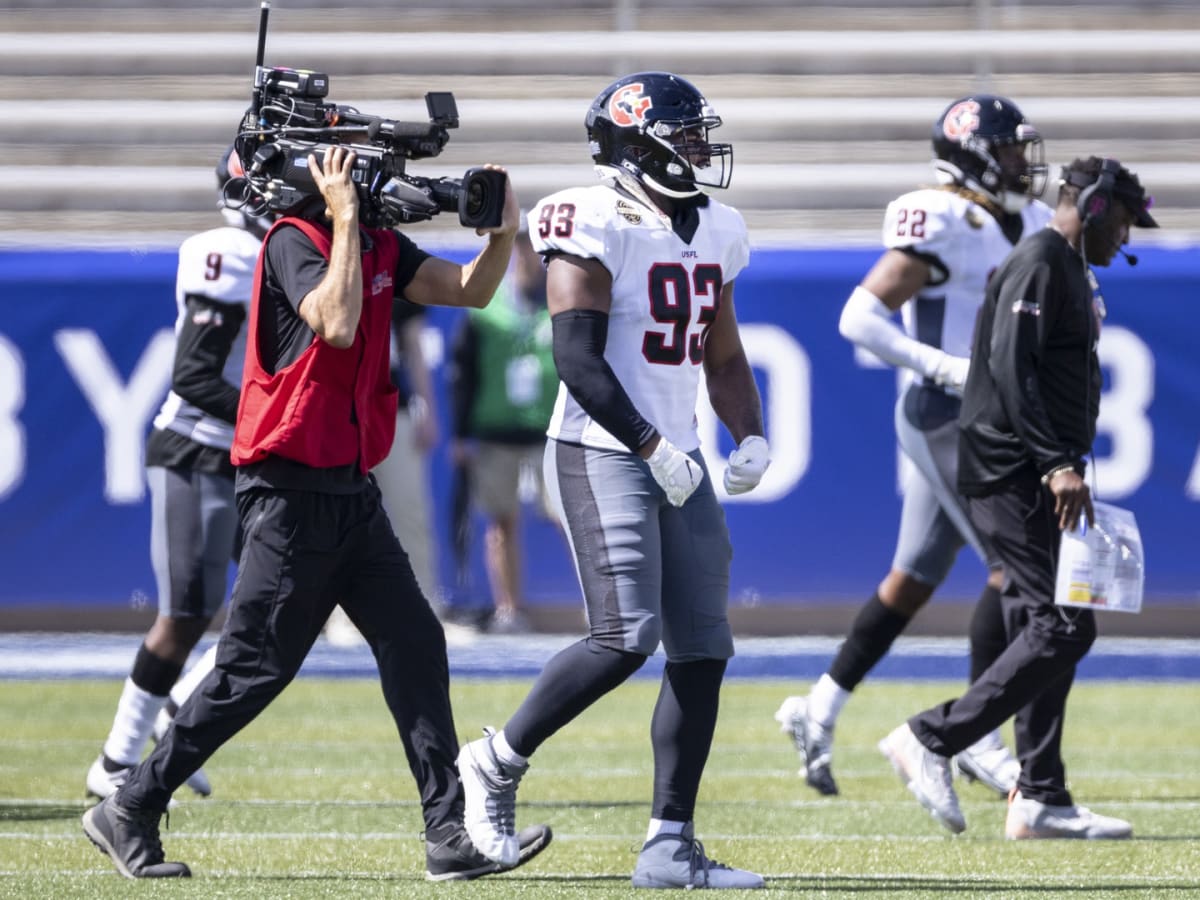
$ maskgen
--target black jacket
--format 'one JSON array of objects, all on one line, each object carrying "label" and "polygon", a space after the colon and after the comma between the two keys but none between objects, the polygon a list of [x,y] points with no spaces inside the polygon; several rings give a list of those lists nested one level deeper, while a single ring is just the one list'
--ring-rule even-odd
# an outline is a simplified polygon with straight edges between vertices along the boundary
[{"label": "black jacket", "polygon": [[960,414],[958,488],[968,496],[986,495],[1019,474],[1044,474],[1065,464],[1073,464],[1081,474],[1095,435],[1102,376],[1096,351],[1099,334],[1095,282],[1081,257],[1057,231],[1047,228],[1022,241],[993,275],[977,319],[969,373]]}]

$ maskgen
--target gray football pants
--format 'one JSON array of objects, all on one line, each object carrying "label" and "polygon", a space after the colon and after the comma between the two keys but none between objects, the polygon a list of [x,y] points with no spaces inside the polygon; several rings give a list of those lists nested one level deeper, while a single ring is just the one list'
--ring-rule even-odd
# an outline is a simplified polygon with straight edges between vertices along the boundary
[{"label": "gray football pants", "polygon": [[[661,641],[668,659],[675,662],[731,658],[734,651],[727,609],[732,548],[724,514],[708,475],[682,508],[671,507],[643,460],[631,453],[596,449],[549,439],[544,456],[545,479],[552,507],[565,529],[585,601],[590,634],[595,641],[614,649],[652,655]],[[703,467],[700,451],[688,454]]]},{"label": "gray football pants", "polygon": [[146,473],[151,495],[151,559],[157,582],[159,615],[166,618],[212,618],[225,600],[229,567],[234,558],[238,519],[234,496],[234,480],[230,477],[184,469],[149,466]]},{"label": "gray football pants", "polygon": [[914,383],[903,392],[896,403],[894,419],[897,438],[902,450],[913,464],[904,480],[901,519],[892,568],[904,572],[924,584],[936,587],[946,578],[963,546],[968,543],[990,568],[998,564],[994,558],[989,559],[967,514],[965,501],[957,492],[958,439],[957,418],[960,401],[942,392]]}]

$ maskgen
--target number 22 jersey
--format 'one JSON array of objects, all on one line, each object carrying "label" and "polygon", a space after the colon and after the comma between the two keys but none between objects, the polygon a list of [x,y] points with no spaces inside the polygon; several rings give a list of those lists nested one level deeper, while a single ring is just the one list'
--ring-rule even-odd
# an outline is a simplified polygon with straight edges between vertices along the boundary
[{"label": "number 22 jersey", "polygon": [[[887,207],[883,228],[884,247],[914,253],[930,265],[930,280],[902,310],[903,325],[909,336],[959,357],[969,357],[976,314],[983,300],[989,277],[1013,249],[1015,242],[1006,235],[994,216],[968,195],[940,188],[921,188],[898,197]],[[1021,239],[1047,226],[1054,212],[1043,203],[1034,199],[1020,211]]]},{"label": "number 22 jersey", "polygon": [[[598,260],[612,276],[612,298],[604,357],[639,413],[676,447],[687,452],[699,447],[695,408],[707,329],[718,316],[722,287],[733,281],[749,261],[749,240],[743,218],[735,209],[712,199],[698,209],[699,224],[689,242],[674,232],[669,218],[625,192],[607,183],[568,189],[548,196],[533,207],[527,218],[534,251],[544,255],[562,254]],[[562,383],[547,431],[549,437],[600,449],[629,450],[583,410]]]}]

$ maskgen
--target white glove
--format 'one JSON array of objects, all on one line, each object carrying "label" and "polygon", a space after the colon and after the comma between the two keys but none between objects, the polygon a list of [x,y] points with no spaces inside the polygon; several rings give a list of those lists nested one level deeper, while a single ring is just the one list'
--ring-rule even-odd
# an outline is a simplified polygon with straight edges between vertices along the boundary
[{"label": "white glove", "polygon": [[970,363],[969,358],[958,357],[947,354],[943,354],[934,367],[932,377],[936,384],[946,388],[950,393],[961,394],[966,382]]},{"label": "white glove", "polygon": [[647,461],[652,475],[664,492],[669,503],[676,507],[681,507],[698,487],[703,479],[703,469],[686,454],[671,444],[664,438],[660,438],[658,445]]},{"label": "white glove", "polygon": [[746,493],[758,485],[770,463],[768,444],[763,436],[751,435],[743,439],[737,449],[730,455],[723,479],[726,492],[731,495]]}]

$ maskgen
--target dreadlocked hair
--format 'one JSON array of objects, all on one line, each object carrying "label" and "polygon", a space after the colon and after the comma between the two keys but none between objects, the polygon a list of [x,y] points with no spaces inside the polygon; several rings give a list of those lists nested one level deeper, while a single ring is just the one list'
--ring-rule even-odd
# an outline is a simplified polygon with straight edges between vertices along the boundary
[{"label": "dreadlocked hair", "polygon": [[1005,210],[991,198],[980,192],[971,189],[965,186],[956,184],[949,184],[945,185],[936,185],[933,189],[954,193],[984,208],[995,218],[1002,221],[1007,214]]}]

